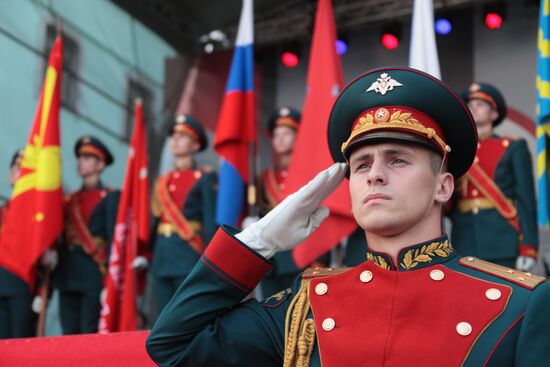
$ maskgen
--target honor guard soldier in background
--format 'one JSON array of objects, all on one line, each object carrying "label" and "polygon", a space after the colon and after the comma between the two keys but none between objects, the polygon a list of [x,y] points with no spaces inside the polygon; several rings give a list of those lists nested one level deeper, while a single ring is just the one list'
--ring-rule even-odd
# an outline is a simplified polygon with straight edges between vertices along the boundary
[{"label": "honor guard soldier in background", "polygon": [[474,83],[463,92],[462,97],[467,104],[476,122],[479,139],[479,143],[472,167],[456,184],[452,215],[452,241],[457,250],[464,255],[469,255],[517,269],[527,271],[534,265],[537,256],[538,242],[535,189],[533,175],[532,160],[525,140],[511,137],[501,137],[495,134],[494,128],[500,124],[506,115],[506,106],[504,98],[498,90],[491,85],[480,83]]},{"label": "honor guard soldier in background", "polygon": [[151,272],[154,278],[154,289],[159,312],[164,308],[180,284],[195,265],[215,231],[215,214],[217,177],[210,167],[197,167],[194,158],[195,154],[207,148],[207,137],[204,129],[200,122],[188,115],[178,115],[173,122],[169,131],[171,138],[170,145],[171,151],[175,158],[175,168],[157,179],[154,190],[151,207],[155,220],[155,229],[156,235],[153,240],[153,255]]},{"label": "honor guard soldier in background", "polygon": [[[196,266],[159,317],[147,340],[147,349],[153,360],[164,366],[450,366],[550,366],[550,288],[540,278],[477,259],[459,255],[441,228],[442,207],[453,193],[454,179],[466,173],[476,154],[477,136],[473,118],[462,100],[439,80],[422,72],[406,68],[384,68],[368,72],[346,87],[336,100],[329,119],[328,136],[331,155],[337,163],[319,174],[309,183],[283,201],[266,216],[242,231],[225,226],[219,229]],[[292,292],[285,291],[260,303],[255,300],[241,301],[271,268],[274,254],[294,248],[313,232],[328,215],[328,209],[318,205],[341,183],[347,173],[354,217],[365,232],[369,246],[365,261],[350,269],[308,269],[299,278]]]},{"label": "honor guard soldier in background", "polygon": [[[0,339],[30,337],[34,336],[36,318],[31,309],[34,291],[29,289],[28,284],[22,279],[4,268],[0,267]],[[14,155],[11,161],[9,173],[9,182],[12,188],[18,178],[23,155],[23,150],[18,150]],[[4,206],[0,207],[0,239],[1,241],[2,225],[9,209],[9,202],[6,202]]]},{"label": "honor guard soldier in background", "polygon": [[117,190],[104,186],[100,179],[102,171],[113,162],[113,157],[107,148],[99,139],[85,135],[76,142],[74,150],[77,160],[77,171],[83,181],[82,188],[66,197],[64,237],[59,249],[59,262],[53,276],[53,283],[60,293],[60,316],[63,334],[93,333],[97,331],[100,309],[100,296],[106,271],[120,194]]},{"label": "honor guard soldier in background", "polygon": [[[281,202],[283,198],[282,193],[284,189],[285,181],[288,173],[288,169],[301,119],[301,115],[299,111],[289,107],[281,107],[271,115],[268,123],[268,127],[271,139],[273,165],[265,170],[262,175],[259,187],[259,194],[260,213],[263,217],[277,205]],[[289,288],[296,277],[301,271],[295,263],[292,257],[292,251],[285,251],[275,255],[273,269],[266,275],[261,284],[261,288],[263,296],[269,296],[276,293],[281,290]]]}]

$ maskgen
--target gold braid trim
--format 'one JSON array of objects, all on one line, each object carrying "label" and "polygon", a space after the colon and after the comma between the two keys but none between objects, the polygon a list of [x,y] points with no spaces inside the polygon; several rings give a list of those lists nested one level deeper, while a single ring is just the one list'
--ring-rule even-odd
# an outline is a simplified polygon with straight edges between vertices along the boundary
[{"label": "gold braid trim", "polygon": [[315,340],[315,324],[313,319],[309,318],[305,320],[300,336],[298,340],[298,358],[296,364],[297,367],[305,367],[309,366]]},{"label": "gold braid trim", "polygon": [[417,266],[422,262],[426,262],[431,263],[434,257],[439,257],[446,258],[452,253],[453,249],[451,245],[447,239],[443,242],[433,242],[429,245],[425,245],[420,248],[408,250],[405,254],[403,258],[403,262],[401,264],[402,267],[407,270],[411,269]]},{"label": "gold braid trim", "polygon": [[383,109],[385,113],[378,117],[378,110],[376,117],[370,112],[359,118],[359,122],[355,126],[348,140],[342,144],[341,151],[344,152],[346,148],[355,137],[364,133],[375,130],[386,129],[394,130],[397,129],[407,130],[424,135],[429,139],[433,139],[440,148],[442,152],[449,152],[450,150],[442,138],[438,136],[434,129],[425,126],[420,122],[409,112],[401,112],[401,110],[397,110],[390,115],[387,110]]},{"label": "gold braid trim", "polygon": [[373,262],[383,269],[388,270],[390,270],[390,267],[383,257],[378,255],[375,255],[369,252],[367,252],[367,259],[372,262]]},{"label": "gold braid trim", "polygon": [[[309,361],[313,346],[313,340],[314,332],[311,331],[311,327],[306,326],[312,322],[306,322],[306,318],[310,307],[309,296],[309,291],[311,279],[302,279],[301,287],[293,299],[286,314],[285,325],[285,345],[284,362],[283,367],[287,367],[298,366],[298,361]],[[312,344],[308,347],[310,338]]]}]

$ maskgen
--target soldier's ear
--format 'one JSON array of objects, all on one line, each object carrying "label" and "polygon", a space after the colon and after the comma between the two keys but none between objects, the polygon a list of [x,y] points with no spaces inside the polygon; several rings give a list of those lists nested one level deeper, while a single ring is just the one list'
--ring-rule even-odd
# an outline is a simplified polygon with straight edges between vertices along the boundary
[{"label": "soldier's ear", "polygon": [[98,165],[100,173],[101,172],[102,172],[106,166],[105,162],[103,160],[99,159],[98,158],[99,163]]},{"label": "soldier's ear", "polygon": [[496,121],[498,118],[498,111],[494,109],[492,109],[491,112],[491,121]]},{"label": "soldier's ear", "polygon": [[193,153],[197,153],[200,149],[200,143],[198,141],[194,141],[193,145],[192,146]]},{"label": "soldier's ear", "polygon": [[435,192],[434,199],[437,203],[444,204],[450,199],[454,191],[454,179],[452,175],[448,172],[442,172],[439,176],[439,180],[437,180],[437,187],[435,188]]}]

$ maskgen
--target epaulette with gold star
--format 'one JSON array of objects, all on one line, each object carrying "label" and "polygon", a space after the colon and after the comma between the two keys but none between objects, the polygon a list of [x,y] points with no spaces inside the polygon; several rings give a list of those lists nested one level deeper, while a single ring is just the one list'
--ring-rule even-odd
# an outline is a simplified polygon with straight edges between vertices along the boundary
[{"label": "epaulette with gold star", "polygon": [[490,274],[509,281],[528,289],[533,289],[545,280],[545,278],[540,276],[534,275],[528,272],[525,272],[503,266],[489,262],[473,257],[463,257],[458,261],[461,265],[481,271],[485,273]]},{"label": "epaulette with gold star", "polygon": [[320,277],[339,274],[344,272],[352,268],[347,267],[337,268],[329,268],[314,267],[310,268],[307,268],[303,271],[302,276],[303,279],[311,278]]}]

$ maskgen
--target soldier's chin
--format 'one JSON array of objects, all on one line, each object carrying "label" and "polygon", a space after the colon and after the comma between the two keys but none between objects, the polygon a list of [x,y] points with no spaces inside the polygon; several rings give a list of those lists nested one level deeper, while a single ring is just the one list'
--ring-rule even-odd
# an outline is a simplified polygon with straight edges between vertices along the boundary
[{"label": "soldier's chin", "polygon": [[368,234],[369,233],[382,237],[387,237],[394,236],[401,233],[403,227],[402,223],[397,220],[391,220],[391,218],[383,218],[379,215],[380,216],[374,216],[371,218],[365,218],[361,221],[362,222],[358,221],[359,226]]}]

